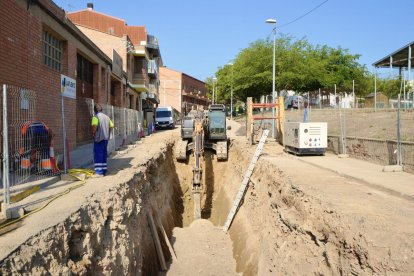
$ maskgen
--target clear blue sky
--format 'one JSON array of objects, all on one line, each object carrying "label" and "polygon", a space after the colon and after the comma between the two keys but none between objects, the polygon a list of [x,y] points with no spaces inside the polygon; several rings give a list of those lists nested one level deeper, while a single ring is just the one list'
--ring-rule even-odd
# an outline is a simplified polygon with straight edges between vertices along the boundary
[{"label": "clear blue sky", "polygon": [[[128,25],[145,25],[149,34],[155,35],[159,40],[162,57],[165,65],[203,80],[213,75],[217,68],[229,62],[244,48],[257,39],[263,39],[271,35],[272,26],[263,22],[269,18],[276,18],[279,26],[287,23],[304,14],[325,0],[179,0],[149,0],[145,1],[135,0],[54,0],[57,5],[68,11],[74,11],[86,8],[86,3],[94,2],[94,10],[124,19]],[[299,38],[307,38],[311,44],[325,44],[329,46],[346,48],[353,54],[361,54],[360,63],[365,64],[372,70],[371,64],[390,53],[414,40],[414,29],[410,24],[414,4],[414,0],[329,0],[324,5],[298,21],[280,29],[277,31]]]}]

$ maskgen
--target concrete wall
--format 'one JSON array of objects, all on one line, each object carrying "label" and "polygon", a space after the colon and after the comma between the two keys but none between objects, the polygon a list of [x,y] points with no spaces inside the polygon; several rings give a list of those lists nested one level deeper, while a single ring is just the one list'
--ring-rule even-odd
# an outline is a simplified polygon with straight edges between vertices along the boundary
[{"label": "concrete wall", "polygon": [[[385,140],[351,137],[346,137],[346,153],[352,157],[382,165],[395,165],[397,161],[396,155],[397,145],[396,141],[392,140]],[[402,142],[402,160],[404,171],[410,172],[414,172],[414,142]],[[328,150],[332,151],[336,154],[342,153],[342,145],[340,136],[328,136]]]}]

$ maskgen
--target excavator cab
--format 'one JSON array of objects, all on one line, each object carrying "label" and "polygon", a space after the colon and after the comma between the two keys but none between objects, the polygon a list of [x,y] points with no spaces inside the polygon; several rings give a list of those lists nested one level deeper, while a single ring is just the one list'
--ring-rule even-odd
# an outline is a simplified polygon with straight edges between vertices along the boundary
[{"label": "excavator cab", "polygon": [[227,139],[226,132],[226,120],[225,113],[221,111],[213,110],[209,112],[209,119],[208,117],[209,122],[208,127],[209,139],[214,140],[225,140]]}]

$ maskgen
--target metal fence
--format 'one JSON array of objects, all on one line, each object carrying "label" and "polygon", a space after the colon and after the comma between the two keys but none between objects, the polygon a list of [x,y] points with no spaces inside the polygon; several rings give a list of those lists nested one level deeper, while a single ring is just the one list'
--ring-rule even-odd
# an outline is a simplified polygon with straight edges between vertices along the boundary
[{"label": "metal fence", "polygon": [[[132,141],[134,141],[141,135],[143,128],[143,112],[141,111],[134,110],[121,107],[117,107],[107,104],[101,104],[102,108],[102,112],[110,117],[114,124],[114,130],[111,136],[111,138],[108,144],[108,153],[110,153],[122,146],[127,144]],[[85,123],[85,121],[90,122],[93,115],[93,108],[95,101],[89,98],[79,98],[77,106],[81,106],[84,107],[80,113],[81,120],[77,120],[77,131],[78,129],[77,137],[81,137],[83,139],[77,141],[78,144],[91,143],[90,125]]]},{"label": "metal fence", "polygon": [[53,162],[54,154],[51,155],[51,148],[53,151],[54,136],[53,132],[47,124],[39,119],[37,107],[38,97],[34,91],[13,86],[2,86],[2,95],[1,100],[3,104],[2,121],[3,136],[2,137],[2,150],[3,168],[10,173],[2,174],[2,186],[7,184],[12,187],[16,185],[34,181],[54,175],[59,172]]},{"label": "metal fence", "polygon": [[311,109],[291,110],[286,110],[285,115],[286,121],[290,121],[327,122],[328,124],[328,136],[329,148],[336,153],[347,154],[357,158],[383,165],[391,165],[398,164],[403,165],[405,171],[414,172],[414,110],[410,109],[401,109],[399,113],[397,109],[366,109],[344,108],[316,109]]},{"label": "metal fence", "polygon": [[[60,174],[57,157],[55,157],[55,146],[59,147],[57,153],[63,156],[63,135],[60,112],[56,112],[55,108],[45,111],[38,92],[32,90],[3,84],[0,89],[0,100],[2,104],[2,108],[0,124],[3,130],[0,138],[2,163],[1,175],[2,179],[0,183],[3,192],[0,200],[9,205],[11,192],[16,192],[30,186],[45,182],[44,178],[49,178]],[[142,135],[143,125],[143,113],[139,111],[103,104],[103,112],[111,118],[115,127],[108,145],[108,153],[111,153],[120,147],[138,139]],[[92,139],[90,122],[93,115],[94,100],[87,98],[76,98],[76,104],[72,106],[77,110],[69,110],[77,116],[66,116],[65,121],[76,126],[76,145],[92,151]],[[53,112],[53,117],[48,115]],[[67,129],[69,124],[64,124]]]}]

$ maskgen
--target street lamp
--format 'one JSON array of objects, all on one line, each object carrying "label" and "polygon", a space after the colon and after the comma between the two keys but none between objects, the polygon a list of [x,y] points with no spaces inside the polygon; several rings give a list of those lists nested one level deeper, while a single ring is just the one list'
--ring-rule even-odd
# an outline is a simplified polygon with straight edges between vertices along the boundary
[{"label": "street lamp", "polygon": [[231,79],[231,104],[230,109],[231,113],[231,117],[230,117],[232,121],[233,117],[232,115],[233,113],[233,63],[230,63],[227,65],[232,66]]},{"label": "street lamp", "polygon": [[[275,100],[277,96],[276,94],[275,87],[275,63],[276,55],[275,57],[276,51],[276,20],[274,19],[268,19],[264,22],[270,24],[274,24],[273,33],[274,37],[273,54],[273,72],[272,91],[272,103],[275,104]],[[273,106],[272,109],[272,137],[275,138],[275,118],[275,106]]]},{"label": "street lamp", "polygon": [[213,77],[213,91],[212,100],[212,104],[216,103],[215,102],[215,81],[218,79],[215,77]]}]

